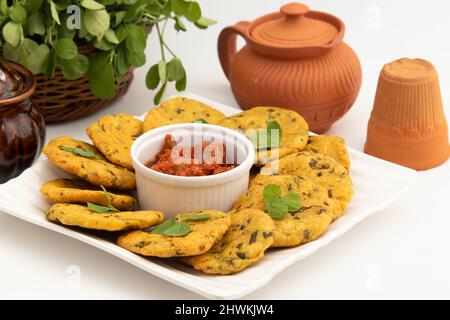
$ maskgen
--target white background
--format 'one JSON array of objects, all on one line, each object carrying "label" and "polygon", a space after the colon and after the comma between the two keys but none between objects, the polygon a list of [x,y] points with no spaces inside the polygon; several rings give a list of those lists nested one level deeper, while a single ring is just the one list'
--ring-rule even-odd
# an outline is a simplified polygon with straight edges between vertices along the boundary
[{"label": "white background", "polygon": [[[420,174],[414,186],[389,208],[364,221],[344,236],[312,256],[290,267],[266,286],[246,297],[250,299],[391,298],[450,298],[450,231],[450,161],[439,168]],[[201,297],[150,275],[114,257],[74,240],[0,213],[0,298],[54,298],[197,299]],[[446,113],[450,118],[450,18],[450,2],[443,0],[420,1],[416,0],[317,0],[307,2],[312,9],[333,13],[343,19],[347,27],[346,41],[356,50],[362,62],[364,78],[361,93],[354,108],[329,132],[343,136],[351,147],[362,151],[365,139],[366,128],[373,102],[378,76],[383,64],[400,57],[418,57],[431,60],[439,71]],[[168,33],[168,41],[183,60],[189,75],[188,91],[237,107],[218,61],[216,49],[217,36],[222,28],[241,20],[249,20],[276,10],[287,1],[235,0],[202,0],[204,15],[214,18],[220,22],[208,31],[196,30],[194,26],[185,34]],[[48,127],[48,137],[77,134],[103,114],[122,111],[137,115],[146,112],[152,105],[153,92],[146,91],[144,83],[146,68],[139,68],[128,95],[109,108],[82,120]],[[159,49],[152,33],[147,49],[148,67],[158,59]]]}]

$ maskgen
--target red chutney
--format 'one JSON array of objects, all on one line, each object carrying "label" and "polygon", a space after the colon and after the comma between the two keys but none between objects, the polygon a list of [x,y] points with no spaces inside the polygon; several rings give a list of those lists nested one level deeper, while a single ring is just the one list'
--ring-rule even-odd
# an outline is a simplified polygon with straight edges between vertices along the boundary
[{"label": "red chutney", "polygon": [[151,160],[145,164],[148,168],[162,173],[179,176],[205,176],[219,174],[230,170],[236,167],[236,165],[227,164],[226,153],[226,149],[224,144],[214,144],[209,141],[202,141],[201,145],[186,147],[178,146],[170,134],[165,137],[164,145],[161,151],[156,155],[155,159]]}]

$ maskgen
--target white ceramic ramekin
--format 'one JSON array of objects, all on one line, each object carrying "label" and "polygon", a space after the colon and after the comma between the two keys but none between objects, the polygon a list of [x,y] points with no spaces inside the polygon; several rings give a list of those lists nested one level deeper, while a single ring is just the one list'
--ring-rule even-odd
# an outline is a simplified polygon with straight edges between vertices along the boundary
[{"label": "white ceramic ramekin", "polygon": [[[213,125],[196,123],[187,123],[165,126],[149,131],[138,138],[131,147],[131,155],[136,174],[138,198],[141,209],[148,209],[162,211],[167,218],[172,217],[177,214],[185,212],[214,209],[226,212],[230,210],[234,201],[248,189],[250,170],[253,164],[255,155],[254,147],[251,142],[242,134],[229,129]],[[198,140],[193,144],[197,145],[202,140],[225,143],[227,154],[227,159],[234,159],[239,165],[235,168],[226,172],[214,175],[195,177],[184,177],[165,174],[152,170],[145,166],[146,162],[153,159],[162,148],[164,143],[164,139],[167,134],[171,134],[175,140],[193,137]]]}]

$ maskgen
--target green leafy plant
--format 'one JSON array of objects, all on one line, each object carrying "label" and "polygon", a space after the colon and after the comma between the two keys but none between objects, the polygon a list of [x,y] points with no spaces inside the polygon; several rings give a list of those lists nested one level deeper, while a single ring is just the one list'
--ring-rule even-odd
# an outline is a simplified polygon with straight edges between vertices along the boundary
[{"label": "green leafy plant", "polygon": [[213,217],[209,214],[184,214],[182,215],[177,215],[175,219],[170,219],[165,221],[154,228],[147,229],[146,231],[155,234],[163,235],[173,237],[181,237],[190,234],[191,230],[190,226],[183,221],[194,220],[192,221],[207,220]]},{"label": "green leafy plant", "polygon": [[[159,103],[169,83],[174,82],[177,90],[185,91],[187,79],[186,72],[180,59],[167,44],[164,38],[165,29],[170,22],[178,32],[187,32],[186,21],[190,22],[200,29],[206,29],[216,22],[203,16],[200,5],[194,0],[0,0],[0,40],[3,50],[3,56],[26,66],[35,74],[44,74],[46,78],[52,79],[57,68],[61,70],[67,80],[76,80],[86,75],[90,75],[90,89],[97,96],[103,99],[114,97],[116,84],[121,82],[131,67],[140,67],[146,63],[145,49],[147,44],[147,28],[153,26],[158,36],[161,61],[150,68],[146,77],[146,86],[152,90],[159,89],[155,96],[155,103]],[[97,54],[88,57],[78,50],[82,44],[90,44],[98,50]],[[77,12],[81,13],[77,21]]]},{"label": "green leafy plant", "polygon": [[301,202],[301,198],[299,194],[291,192],[286,193],[284,197],[281,197],[281,189],[278,185],[270,184],[264,187],[263,193],[263,197],[266,207],[266,209],[270,216],[275,219],[281,219],[289,212],[296,212],[300,210],[302,206]]}]

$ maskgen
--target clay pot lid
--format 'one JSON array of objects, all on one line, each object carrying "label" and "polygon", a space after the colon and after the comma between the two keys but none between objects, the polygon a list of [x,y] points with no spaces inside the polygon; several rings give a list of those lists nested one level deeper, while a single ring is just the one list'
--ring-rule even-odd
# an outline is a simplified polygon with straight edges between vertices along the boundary
[{"label": "clay pot lid", "polygon": [[280,8],[280,13],[268,15],[265,19],[258,19],[252,28],[250,36],[253,40],[261,44],[288,48],[297,47],[320,46],[330,44],[338,35],[340,31],[337,25],[332,23],[329,18],[334,18],[333,16],[322,13],[310,11],[307,5],[299,3],[289,3]]},{"label": "clay pot lid", "polygon": [[10,103],[14,103],[28,99],[34,91],[36,86],[36,81],[32,73],[24,67],[16,63],[6,60],[0,59],[0,105],[5,105]]},{"label": "clay pot lid", "polygon": [[403,58],[392,62],[385,65],[382,71],[383,75],[388,79],[399,82],[420,82],[435,76],[436,71],[432,63],[423,59],[417,59]]}]

